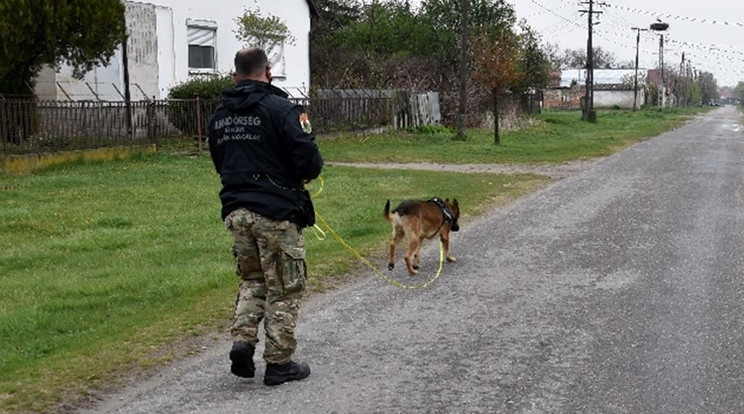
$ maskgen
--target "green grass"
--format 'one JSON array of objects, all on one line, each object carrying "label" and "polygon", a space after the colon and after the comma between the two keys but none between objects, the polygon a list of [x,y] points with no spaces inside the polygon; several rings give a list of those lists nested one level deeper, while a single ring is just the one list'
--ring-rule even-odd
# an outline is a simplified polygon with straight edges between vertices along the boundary
[{"label": "green grass", "polygon": [[[0,323],[0,412],[54,411],[56,403],[79,400],[88,391],[109,386],[123,373],[140,371],[182,356],[192,349],[179,345],[212,332],[223,333],[231,315],[237,281],[229,252],[231,241],[219,218],[219,180],[206,153],[186,156],[163,153],[110,162],[69,164],[26,175],[0,177]],[[327,161],[372,161],[468,163],[524,163],[559,162],[605,155],[681,123],[684,113],[626,112],[599,113],[597,125],[582,122],[578,113],[545,113],[537,125],[524,131],[504,133],[501,146],[494,145],[488,132],[471,131],[468,141],[451,141],[451,133],[410,133],[318,140]],[[475,215],[545,184],[548,178],[532,175],[509,175],[363,169],[326,166],[322,179],[311,183],[311,193],[321,192],[315,199],[316,210],[345,241],[378,266],[384,267],[390,229],[381,214],[386,199],[395,203],[406,198],[457,197],[463,206],[463,227]],[[307,230],[309,280],[313,291],[333,288],[341,276],[361,266],[351,253],[329,236]]]},{"label": "green grass", "polygon": [[609,155],[640,140],[657,135],[685,122],[690,115],[705,108],[667,110],[661,113],[652,108],[637,112],[623,111],[599,111],[596,123],[580,121],[581,112],[570,111],[562,112],[546,111],[539,117],[540,121],[534,126],[520,130],[501,132],[500,146],[495,144],[493,131],[469,130],[467,140],[461,141],[453,140],[453,132],[437,131],[430,133],[396,133],[335,138],[321,141],[325,158],[340,161],[412,163],[417,162],[466,163],[559,163],[575,160]]},{"label": "green grass", "polygon": [[[197,335],[214,330],[223,331],[230,316],[237,282],[229,252],[230,238],[219,218],[219,180],[206,153],[197,158],[158,154],[130,160],[63,166],[30,175],[4,178],[0,195],[0,241],[5,248],[0,253],[0,338],[0,407],[5,410],[44,410],[57,400],[72,399],[90,387],[99,387],[127,370],[164,361],[177,356],[157,348],[183,335]],[[545,182],[545,177],[385,171],[330,167],[325,168],[322,192],[316,199],[317,211],[339,235],[362,254],[381,257],[390,229],[381,216],[385,200],[437,195],[461,198],[465,214],[475,214],[494,198],[521,194]],[[334,285],[328,276],[343,274],[356,265],[354,257],[330,237],[320,241],[312,230],[307,232],[309,276],[313,289],[326,289]],[[313,192],[320,188],[317,180]]]}]

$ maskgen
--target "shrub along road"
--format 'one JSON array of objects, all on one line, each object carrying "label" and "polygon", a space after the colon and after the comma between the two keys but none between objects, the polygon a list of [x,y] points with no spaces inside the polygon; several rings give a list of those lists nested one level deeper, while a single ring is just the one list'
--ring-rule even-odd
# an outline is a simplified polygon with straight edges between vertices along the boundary
[{"label": "shrub along road", "polygon": [[[247,380],[231,376],[227,356],[230,344],[226,340],[194,357],[169,366],[153,379],[106,398],[92,412],[123,413],[226,413],[249,412],[314,413],[673,413],[727,413],[744,411],[744,278],[744,208],[744,137],[739,114],[730,106],[703,115],[682,127],[636,145],[464,226],[452,239],[457,263],[445,263],[441,277],[426,289],[399,289],[370,273],[335,291],[316,295],[302,308],[297,359],[311,363],[312,375],[303,381],[270,388],[262,385],[263,362],[257,358],[258,378]],[[436,272],[438,255],[434,242],[424,252],[421,282]],[[392,274],[401,281],[411,282],[401,265]]]}]

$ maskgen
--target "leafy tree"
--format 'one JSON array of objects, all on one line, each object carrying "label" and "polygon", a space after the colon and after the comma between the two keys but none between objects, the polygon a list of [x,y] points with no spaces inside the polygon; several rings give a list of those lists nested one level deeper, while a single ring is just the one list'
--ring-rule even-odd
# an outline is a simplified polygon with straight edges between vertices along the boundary
[{"label": "leafy tree", "polygon": [[343,43],[334,38],[338,33],[359,20],[360,10],[356,4],[356,0],[314,0],[322,19],[311,19],[310,45],[311,85],[318,87],[330,87],[347,86],[340,80],[344,78],[345,68],[342,62],[350,62],[350,54]]},{"label": "leafy tree", "polygon": [[669,76],[671,79],[671,83],[674,89],[674,92],[678,99],[678,105],[681,106],[699,105],[701,101],[700,85],[691,77],[680,75],[677,73],[673,73]]},{"label": "leafy tree", "polygon": [[690,105],[700,105],[702,102],[702,96],[699,84],[693,82],[689,86],[687,93],[687,99]]},{"label": "leafy tree", "polygon": [[412,43],[420,28],[417,17],[414,13],[409,3],[400,3],[392,1],[384,2],[376,0],[369,2],[362,1],[360,20],[338,31],[333,38],[333,42],[339,46],[345,46],[358,51],[390,55],[397,54],[409,55],[413,52]]},{"label": "leafy tree", "polygon": [[0,3],[0,93],[13,95],[28,94],[43,65],[48,64],[58,68],[65,63],[72,67],[74,76],[80,78],[88,71],[101,64],[107,64],[125,37],[126,31],[124,4],[119,0],[5,0]]},{"label": "leafy tree", "polygon": [[[418,15],[421,28],[412,38],[412,48],[416,55],[426,57],[431,63],[430,67],[438,72],[432,74],[438,81],[430,88],[439,91],[441,104],[443,121],[452,123],[456,118],[455,109],[460,107],[460,95],[457,91],[462,90],[461,77],[457,75],[461,61],[462,17],[462,0],[422,0]],[[471,45],[476,36],[495,35],[503,31],[511,31],[516,22],[516,14],[512,6],[504,0],[467,0],[467,33]],[[493,104],[493,92],[488,85],[468,82],[465,86],[467,90],[466,107],[488,105],[489,99]],[[472,54],[468,53],[466,59],[468,59],[467,66],[472,69]],[[466,113],[477,113],[477,111],[470,111],[466,109]]]},{"label": "leafy tree", "polygon": [[[423,0],[421,6],[421,20],[427,30],[416,39],[415,52],[433,56],[455,65],[459,62],[459,40],[461,36],[461,0]],[[503,0],[468,0],[468,33],[498,32],[504,29],[513,27],[516,22],[516,15],[512,6]]]},{"label": "leafy tree", "polygon": [[285,23],[277,16],[273,15],[269,15],[265,17],[261,16],[259,7],[254,10],[246,9],[243,15],[234,20],[239,26],[235,33],[237,39],[245,41],[250,45],[266,50],[285,42],[293,44],[296,40]]},{"label": "leafy tree", "polygon": [[515,85],[524,78],[525,74],[522,70],[521,63],[523,52],[520,48],[518,35],[503,27],[501,31],[491,32],[482,31],[472,38],[470,44],[470,52],[474,65],[473,78],[491,90],[493,106],[492,111],[494,122],[494,142],[500,145],[499,122],[499,95],[503,93],[509,88]]},{"label": "leafy tree", "polygon": [[739,100],[740,104],[744,104],[744,81],[740,81],[734,89],[734,97]]},{"label": "leafy tree", "polygon": [[[443,123],[451,122],[455,119],[460,79],[457,74],[460,61],[461,17],[462,0],[421,0],[419,8],[413,8],[408,0],[315,0],[322,18],[312,21],[311,46],[312,84],[316,87],[341,88],[395,88],[439,91]],[[504,30],[514,32],[517,21],[513,7],[505,0],[468,0],[468,34],[485,33],[494,34]],[[519,92],[546,85],[549,74],[545,57],[538,45],[540,39],[524,24],[520,29],[517,45],[525,49],[519,60],[520,70],[529,74],[518,83],[508,86]],[[468,83],[468,106],[483,105],[492,94],[490,88],[477,83]],[[468,67],[473,68],[473,61],[468,57]]]},{"label": "leafy tree", "polygon": [[719,88],[715,79],[712,73],[708,72],[703,72],[698,75],[698,84],[700,88],[701,100],[703,104],[710,104],[715,102],[720,99],[720,95]]},{"label": "leafy tree", "polygon": [[519,23],[520,32],[518,36],[518,42],[521,53],[520,69],[524,76],[513,86],[514,92],[523,93],[532,88],[543,88],[547,86],[549,82],[551,67],[551,63],[546,53],[540,46],[540,36],[529,26],[525,20],[521,20]]}]

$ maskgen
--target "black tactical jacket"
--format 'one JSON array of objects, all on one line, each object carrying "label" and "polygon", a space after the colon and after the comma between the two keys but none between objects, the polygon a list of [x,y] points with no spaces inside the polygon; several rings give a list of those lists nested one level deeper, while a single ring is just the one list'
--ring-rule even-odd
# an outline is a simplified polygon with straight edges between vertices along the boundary
[{"label": "black tactical jacket", "polygon": [[303,227],[314,223],[314,214],[308,192],[303,190],[303,181],[318,178],[323,162],[302,107],[291,103],[283,91],[267,83],[247,80],[239,82],[236,87],[222,94],[222,102],[208,123],[208,144],[214,165],[221,178],[222,186],[220,193],[223,219],[235,209],[242,207],[275,220],[289,220]]}]

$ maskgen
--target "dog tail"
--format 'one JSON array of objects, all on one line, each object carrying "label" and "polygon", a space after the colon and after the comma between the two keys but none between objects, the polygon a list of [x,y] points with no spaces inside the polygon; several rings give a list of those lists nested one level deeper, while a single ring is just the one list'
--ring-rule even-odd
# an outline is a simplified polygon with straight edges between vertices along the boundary
[{"label": "dog tail", "polygon": [[387,221],[391,221],[390,212],[390,200],[387,200],[385,205],[384,212],[384,217]]}]

